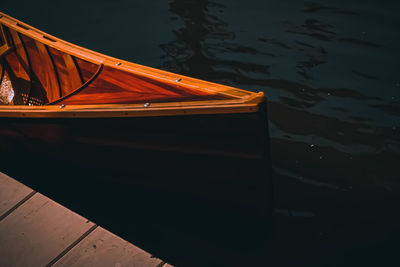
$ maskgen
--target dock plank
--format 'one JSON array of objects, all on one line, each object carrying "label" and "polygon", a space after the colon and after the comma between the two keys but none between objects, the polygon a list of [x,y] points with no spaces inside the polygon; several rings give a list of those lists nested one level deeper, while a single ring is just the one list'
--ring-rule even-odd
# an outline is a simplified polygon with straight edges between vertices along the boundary
[{"label": "dock plank", "polygon": [[11,210],[27,197],[31,195],[34,191],[28,187],[6,175],[0,172],[0,220]]},{"label": "dock plank", "polygon": [[165,266],[161,260],[153,257],[148,253],[106,230],[104,228],[98,227],[58,261],[53,265],[57,267],[66,266],[96,266],[100,267],[104,266],[118,266],[122,267],[126,266],[135,267],[150,267]]},{"label": "dock plank", "polygon": [[53,260],[61,254],[95,226],[95,224],[82,217],[39,193],[37,193],[30,198],[0,222],[0,266],[44,266]]}]

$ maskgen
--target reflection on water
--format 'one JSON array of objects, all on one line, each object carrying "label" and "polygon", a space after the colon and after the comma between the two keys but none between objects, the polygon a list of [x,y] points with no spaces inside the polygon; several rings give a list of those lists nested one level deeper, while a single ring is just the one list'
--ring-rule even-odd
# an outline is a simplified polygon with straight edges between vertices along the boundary
[{"label": "reflection on water", "polygon": [[183,1],[178,0],[171,1],[170,8],[171,13],[175,14],[183,21],[183,25],[178,29],[174,30],[175,40],[161,46],[165,53],[165,58],[162,67],[167,70],[218,82],[222,82],[228,84],[243,84],[248,78],[241,73],[257,73],[268,74],[269,65],[250,62],[245,62],[239,57],[244,54],[256,55],[259,54],[265,54],[243,44],[238,44],[234,42],[235,38],[235,33],[228,30],[228,25],[215,15],[211,14],[210,9],[224,9],[223,5],[214,2],[204,1]]},{"label": "reflection on water", "polygon": [[[396,20],[396,14],[388,11],[387,20],[371,28],[372,21],[378,21],[383,14],[373,14],[374,3],[369,3],[360,10],[353,2],[337,7],[320,2],[306,2],[287,8],[274,3],[260,5],[257,1],[242,3],[231,3],[227,1],[192,1],[176,0],[170,2],[170,12],[182,21],[182,25],[173,30],[175,39],[161,46],[165,53],[161,67],[169,70],[193,76],[246,88],[265,91],[269,97],[270,118],[272,126],[273,145],[285,142],[296,144],[315,144],[315,149],[329,149],[338,153],[338,159],[352,158],[352,162],[361,157],[376,157],[377,164],[367,165],[383,174],[381,179],[396,180],[397,176],[390,161],[382,160],[382,155],[389,153],[394,160],[400,155],[393,148],[399,141],[399,97],[397,77],[394,70],[397,63],[394,59],[398,54],[395,44],[399,42],[395,27],[386,27],[388,22]],[[309,149],[297,152],[303,161],[314,153]],[[393,39],[389,42],[379,37],[392,33]],[[346,174],[351,170],[347,167],[335,170]],[[330,165],[344,167],[336,161],[331,161]],[[349,162],[355,173],[359,169]],[[326,176],[326,170],[317,179]],[[272,24],[275,29],[268,32]],[[318,166],[329,163],[318,162]],[[389,150],[387,143],[393,144]],[[287,163],[276,161],[278,165]]]},{"label": "reflection on water", "polygon": [[[268,94],[272,152],[275,175],[275,197],[276,233],[274,242],[276,249],[276,261],[282,263],[292,260],[309,264],[333,266],[356,263],[370,263],[374,260],[393,258],[394,240],[400,236],[398,208],[400,197],[400,178],[398,168],[400,160],[400,108],[399,49],[398,18],[399,2],[392,0],[384,2],[352,0],[334,2],[325,0],[305,1],[284,1],[172,0],[168,2],[157,1],[145,7],[123,1],[115,1],[114,11],[107,20],[101,21],[97,15],[90,13],[78,14],[77,20],[88,21],[95,17],[97,28],[93,28],[74,42],[102,52],[120,56],[120,47],[125,48],[123,58],[186,75],[257,91],[262,90]],[[66,27],[64,23],[55,21],[53,29],[38,17],[32,17],[33,24],[62,38]],[[123,24],[117,24],[120,17],[149,21],[146,25],[129,23],[129,19],[123,19]],[[10,6],[10,14],[24,20],[25,14]],[[123,45],[115,41],[114,35],[118,33],[118,26],[125,30],[119,40],[124,40]],[[97,14],[108,9],[107,5],[96,1]],[[125,35],[127,22],[130,32],[140,31],[152,34]],[[106,32],[100,30],[112,22],[116,31]],[[101,43],[90,41],[101,33]],[[151,63],[141,54],[152,54]],[[144,40],[156,40],[148,45]],[[60,13],[61,18],[68,17]]]}]

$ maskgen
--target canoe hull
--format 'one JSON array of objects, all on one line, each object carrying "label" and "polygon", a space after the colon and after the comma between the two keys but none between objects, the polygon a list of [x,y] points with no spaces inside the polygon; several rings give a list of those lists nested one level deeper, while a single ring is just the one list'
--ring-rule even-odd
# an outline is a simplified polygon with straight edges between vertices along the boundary
[{"label": "canoe hull", "polygon": [[[206,242],[210,250],[208,255],[220,254],[225,249],[227,254],[244,255],[257,253],[268,245],[269,227],[271,223],[272,181],[266,108],[266,103],[261,103],[258,112],[252,113],[153,117],[141,118],[42,118],[0,118],[0,147],[5,158],[1,162],[1,170],[15,177],[22,177],[25,184],[52,196],[62,203],[63,192],[74,190],[77,198],[87,202],[88,193],[79,190],[77,184],[85,183],[87,189],[102,192],[122,205],[110,213],[124,221],[141,221],[144,226],[162,214],[167,220],[160,225],[149,228],[153,230],[161,227],[160,233],[170,232],[171,236],[167,235],[175,245],[176,251],[186,249],[190,258],[197,257],[199,243]],[[139,212],[141,219],[133,218],[125,212],[130,202],[146,201],[158,215],[154,217],[146,211]],[[88,206],[85,215],[94,217],[99,224],[107,224],[107,220],[100,219]],[[119,194],[135,194],[127,199]],[[120,234],[128,235],[126,225]],[[151,200],[144,200],[149,194],[154,195]],[[166,248],[160,245],[159,251],[165,252]],[[106,187],[113,188],[114,192],[108,192]],[[73,209],[80,210],[71,203]],[[158,249],[149,246],[150,250]],[[132,188],[124,191],[124,187]]]}]

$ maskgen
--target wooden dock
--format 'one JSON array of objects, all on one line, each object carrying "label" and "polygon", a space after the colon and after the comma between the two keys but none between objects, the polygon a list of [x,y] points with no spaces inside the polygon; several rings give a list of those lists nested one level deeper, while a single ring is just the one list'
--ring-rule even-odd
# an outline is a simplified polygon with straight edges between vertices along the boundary
[{"label": "wooden dock", "polygon": [[41,194],[0,172],[0,266],[104,266],[121,267],[125,266],[166,267],[172,267],[170,265],[108,231]]}]

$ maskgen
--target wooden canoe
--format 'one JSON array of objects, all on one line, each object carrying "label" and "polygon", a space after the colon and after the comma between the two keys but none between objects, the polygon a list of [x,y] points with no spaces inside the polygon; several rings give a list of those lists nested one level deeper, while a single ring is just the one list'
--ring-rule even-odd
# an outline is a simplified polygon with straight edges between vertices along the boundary
[{"label": "wooden canoe", "polygon": [[[254,246],[263,242],[270,197],[271,185],[268,126],[266,100],[262,92],[256,93],[196,79],[116,59],[66,42],[32,27],[0,12],[0,70],[1,74],[0,105],[0,170],[16,177],[25,177],[24,183],[45,193],[47,187],[52,194],[57,187],[61,177],[68,170],[74,170],[74,180],[68,177],[69,186],[73,188],[75,182],[95,179],[95,173],[109,173],[111,178],[117,173],[124,173],[128,183],[136,177],[141,177],[139,184],[165,188],[163,192],[173,192],[174,196],[192,194],[210,202],[210,209],[218,203],[229,208],[215,212],[218,222],[228,221],[206,238],[215,242],[230,243],[242,251],[255,251]],[[258,235],[249,232],[230,235],[227,231],[236,227],[246,227]],[[82,168],[90,169],[91,176],[80,177]],[[208,215],[197,211],[192,217]],[[224,232],[224,242],[216,237]],[[176,221],[171,220],[171,226],[180,224]],[[162,202],[169,203],[166,196]],[[242,245],[236,245],[239,239]]]},{"label": "wooden canoe", "polygon": [[[35,129],[23,134],[37,139],[62,141],[67,134],[66,125],[79,125],[79,129],[69,134],[84,130],[85,126],[104,118],[95,134],[96,127],[92,125],[87,134],[80,133],[81,138],[93,139],[106,133],[108,129],[103,127],[108,124],[113,127],[113,134],[102,138],[108,140],[115,134],[121,144],[132,140],[133,134],[137,134],[139,125],[155,130],[157,134],[147,141],[145,137],[140,136],[135,141],[139,147],[151,147],[159,149],[169,142],[154,141],[161,140],[169,134],[158,132],[157,128],[176,130],[175,136],[185,135],[179,142],[198,135],[194,141],[187,141],[177,150],[209,153],[239,155],[243,157],[257,158],[262,153],[266,153],[261,148],[268,138],[266,108],[266,98],[262,92],[256,93],[192,78],[116,59],[69,43],[47,34],[0,12],[0,71],[1,75],[0,88],[0,118],[4,122],[12,122],[19,126],[30,121]],[[218,133],[220,136],[218,141],[220,149],[210,149],[201,142],[210,143]],[[48,122],[59,124],[59,129],[50,131],[40,128]],[[223,145],[232,137],[233,144]],[[128,131],[129,127],[135,127],[134,133]],[[19,129],[19,133],[24,133],[25,129]],[[260,139],[254,143],[258,134]]]}]

